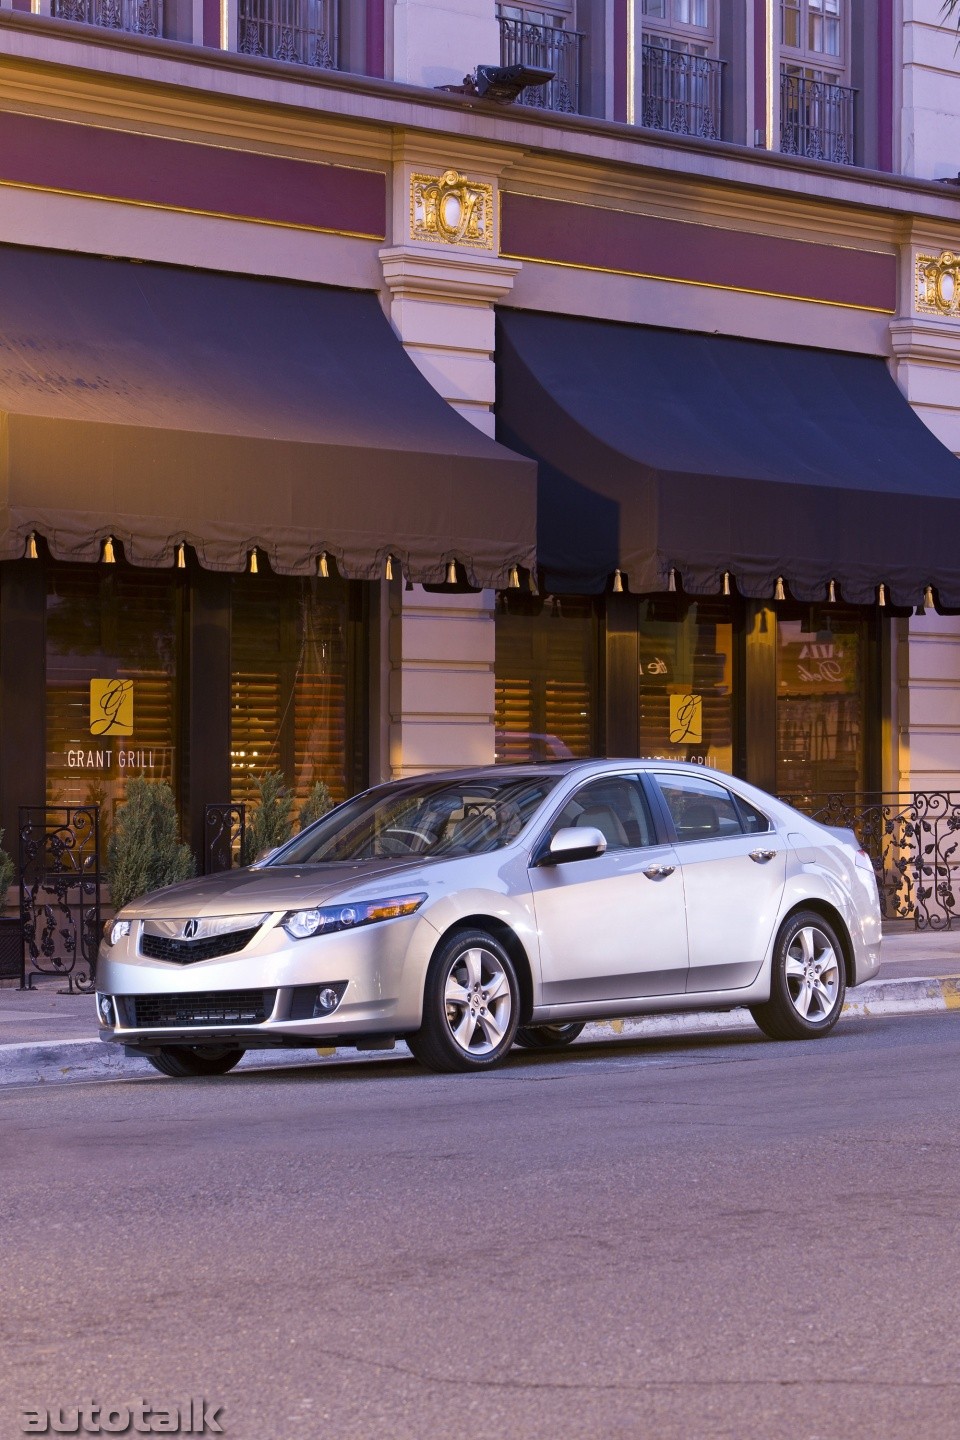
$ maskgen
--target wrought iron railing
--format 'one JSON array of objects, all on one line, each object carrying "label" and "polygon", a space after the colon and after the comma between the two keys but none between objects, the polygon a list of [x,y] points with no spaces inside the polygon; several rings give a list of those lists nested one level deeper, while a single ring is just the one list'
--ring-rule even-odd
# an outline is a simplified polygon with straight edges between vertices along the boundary
[{"label": "wrought iron railing", "polygon": [[824,824],[852,829],[872,861],[877,878],[884,919],[911,918],[918,930],[949,930],[956,920],[960,895],[960,792],[920,792],[903,793],[861,792],[842,794],[784,795],[786,801]]},{"label": "wrought iron railing", "polygon": [[838,84],[782,73],[780,83],[780,108],[781,152],[843,164],[855,164],[855,89]]},{"label": "wrought iron railing", "polygon": [[722,74],[725,62],[649,43],[642,46],[641,84],[642,88],[641,123],[649,128],[712,139],[721,137]]},{"label": "wrought iron railing", "polygon": [[51,0],[50,14],[57,18],[149,36],[160,36],[163,32],[163,0]]},{"label": "wrought iron railing", "polygon": [[20,983],[30,989],[38,975],[65,978],[69,992],[93,990],[101,927],[101,874],[99,856],[99,806],[26,806],[19,811],[19,866],[20,920],[24,959]]},{"label": "wrought iron railing", "polygon": [[338,67],[337,0],[240,0],[238,16],[238,49],[241,53],[330,69]]},{"label": "wrought iron railing", "polygon": [[246,806],[242,803],[205,804],[204,813],[203,871],[206,875],[227,870],[243,863]]},{"label": "wrought iron railing", "polygon": [[500,35],[500,63],[504,66],[519,64],[551,69],[555,78],[543,86],[526,88],[519,99],[523,104],[560,112],[578,113],[580,100],[580,55],[583,36],[579,31],[523,21],[499,15]]}]

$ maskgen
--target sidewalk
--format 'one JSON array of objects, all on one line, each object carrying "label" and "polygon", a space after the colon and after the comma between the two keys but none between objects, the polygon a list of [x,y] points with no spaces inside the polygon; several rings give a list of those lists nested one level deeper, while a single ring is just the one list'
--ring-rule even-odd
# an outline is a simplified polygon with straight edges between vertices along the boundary
[{"label": "sidewalk", "polygon": [[[121,1047],[99,1043],[93,996],[58,994],[61,982],[54,977],[38,981],[32,991],[0,986],[0,1085],[128,1075],[132,1077],[156,1074],[145,1061],[125,1058]],[[879,978],[849,993],[845,1009],[852,1014],[909,1013],[960,1008],[960,927],[951,932],[916,932],[910,922],[891,922],[884,929],[883,961]],[[755,1027],[746,1010],[716,1013],[685,1013],[588,1025],[583,1039],[607,1039],[619,1036],[666,1036]],[[253,1052],[244,1059],[242,1068],[311,1063],[313,1051]]]}]

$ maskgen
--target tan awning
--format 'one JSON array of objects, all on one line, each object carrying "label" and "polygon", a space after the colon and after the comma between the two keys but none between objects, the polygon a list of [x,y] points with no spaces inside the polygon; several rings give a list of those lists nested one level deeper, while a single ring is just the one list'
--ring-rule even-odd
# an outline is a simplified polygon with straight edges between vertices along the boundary
[{"label": "tan awning", "polygon": [[536,466],[489,439],[447,405],[412,364],[371,293],[4,246],[0,250],[0,560],[23,557],[32,533],[44,538],[56,559],[96,562],[109,535],[134,565],[173,565],[179,544],[189,544],[207,569],[241,571],[255,546],[279,574],[313,575],[324,551],[348,578],[382,578],[387,555],[407,579],[442,583],[450,560],[459,561],[472,585],[505,587],[513,566],[534,566]]}]

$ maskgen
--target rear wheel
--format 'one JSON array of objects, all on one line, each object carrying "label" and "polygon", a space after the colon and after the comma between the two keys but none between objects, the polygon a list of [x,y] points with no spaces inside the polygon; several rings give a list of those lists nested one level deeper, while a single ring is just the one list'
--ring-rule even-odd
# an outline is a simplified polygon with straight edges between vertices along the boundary
[{"label": "rear wheel", "polygon": [[198,1077],[223,1075],[235,1067],[246,1053],[243,1047],[225,1046],[170,1046],[146,1057],[155,1069],[172,1078]]},{"label": "rear wheel", "polygon": [[779,932],[774,947],[771,975],[771,993],[769,1001],[751,1008],[751,1014],[762,1031],[773,1039],[788,1040],[816,1038],[831,1031],[841,1014],[846,988],[843,949],[835,931],[819,913],[801,911],[789,917]]},{"label": "rear wheel", "polygon": [[519,1012],[519,988],[513,964],[504,946],[490,934],[479,930],[458,932],[442,943],[430,963],[424,990],[423,1018],[420,1030],[406,1040],[414,1056],[425,1066],[439,1072],[473,1071],[493,1068],[505,1057],[514,1042]]},{"label": "rear wheel", "polygon": [[518,1028],[514,1043],[524,1048],[540,1051],[554,1051],[564,1049],[575,1041],[584,1029],[584,1022],[572,1022],[564,1024],[543,1024]]}]

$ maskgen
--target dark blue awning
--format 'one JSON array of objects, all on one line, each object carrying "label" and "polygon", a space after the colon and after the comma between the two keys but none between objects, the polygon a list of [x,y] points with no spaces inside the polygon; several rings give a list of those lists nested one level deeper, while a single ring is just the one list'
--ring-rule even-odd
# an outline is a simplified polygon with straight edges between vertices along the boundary
[{"label": "dark blue awning", "polygon": [[919,605],[929,584],[945,607],[960,607],[960,461],[927,429],[899,390],[882,359],[749,340],[518,311],[500,311],[498,323],[498,439],[539,461],[538,561],[548,591],[600,593],[618,568],[637,594],[667,590],[672,569],[689,593],[718,593],[726,571],[747,597],[771,598],[779,576],[797,600],[823,600],[832,580],[848,603],[872,603],[884,583],[894,605]]}]

